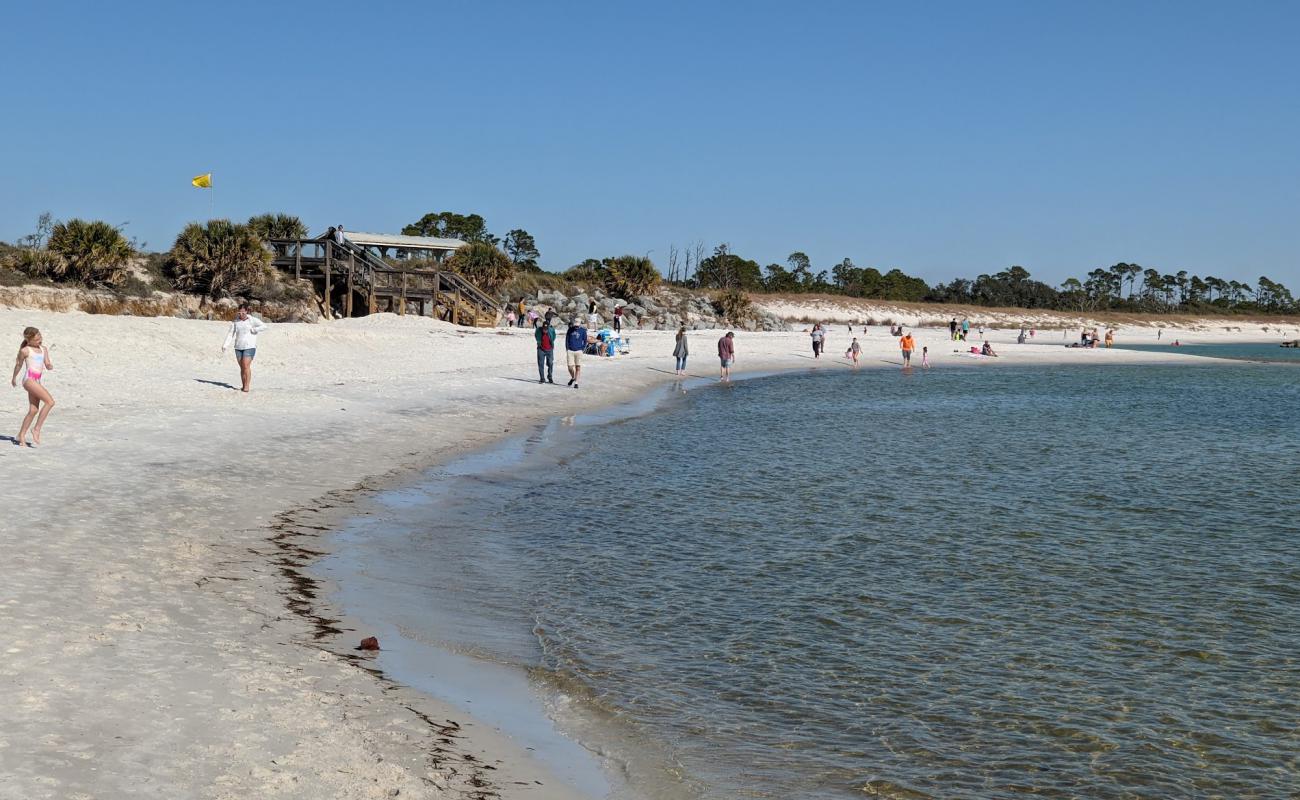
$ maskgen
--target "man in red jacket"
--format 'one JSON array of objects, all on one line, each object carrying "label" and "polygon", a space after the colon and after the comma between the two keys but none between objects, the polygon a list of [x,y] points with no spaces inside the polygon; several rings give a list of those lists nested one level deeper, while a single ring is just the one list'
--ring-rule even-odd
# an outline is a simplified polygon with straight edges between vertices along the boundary
[{"label": "man in red jacket", "polygon": [[734,341],[734,336],[733,332],[728,332],[718,340],[718,351],[721,364],[721,374],[720,381],[729,382],[730,378],[730,369],[735,360]]}]

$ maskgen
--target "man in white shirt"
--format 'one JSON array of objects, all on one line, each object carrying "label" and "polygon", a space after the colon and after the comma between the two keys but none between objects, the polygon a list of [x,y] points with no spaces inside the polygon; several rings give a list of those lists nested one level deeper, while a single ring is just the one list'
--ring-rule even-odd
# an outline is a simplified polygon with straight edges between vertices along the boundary
[{"label": "man in white shirt", "polygon": [[342,225],[338,225],[335,229],[334,236],[335,245],[342,246],[344,245],[345,235],[344,229]]},{"label": "man in white shirt", "polygon": [[257,336],[269,327],[261,320],[251,315],[247,304],[241,304],[222,347],[223,355],[233,343],[241,378],[242,392],[249,393],[251,386],[251,366],[256,352]]}]

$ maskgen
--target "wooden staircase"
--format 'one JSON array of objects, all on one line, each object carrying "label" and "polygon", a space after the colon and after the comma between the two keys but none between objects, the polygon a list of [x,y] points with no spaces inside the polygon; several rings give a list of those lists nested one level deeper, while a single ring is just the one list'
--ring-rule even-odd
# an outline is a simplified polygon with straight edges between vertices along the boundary
[{"label": "wooden staircase", "polygon": [[265,242],[273,254],[273,266],[300,279],[309,279],[318,290],[318,300],[325,315],[350,317],[385,311],[404,315],[414,307],[415,313],[469,326],[492,327],[499,322],[499,302],[460,274],[447,270],[407,268],[393,265],[346,240],[341,246],[331,240],[309,239],[272,239]]}]

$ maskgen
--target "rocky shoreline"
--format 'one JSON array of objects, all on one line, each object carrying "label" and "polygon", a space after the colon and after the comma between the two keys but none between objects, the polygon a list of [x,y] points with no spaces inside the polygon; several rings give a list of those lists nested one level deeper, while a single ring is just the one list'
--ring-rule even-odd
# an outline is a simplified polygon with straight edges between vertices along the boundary
[{"label": "rocky shoreline", "polygon": [[[597,314],[605,325],[612,323],[615,307],[623,307],[623,325],[625,329],[676,330],[680,325],[692,330],[734,328],[749,331],[790,331],[789,323],[775,315],[751,306],[747,311],[729,318],[714,300],[706,294],[673,287],[659,287],[650,293],[623,298],[612,295],[598,288],[587,291],[576,287],[568,292],[546,289],[541,289],[522,297],[527,306],[540,312],[550,308],[566,319],[579,314],[585,321],[591,303],[595,301]],[[512,306],[520,299],[517,295],[511,298]]]}]

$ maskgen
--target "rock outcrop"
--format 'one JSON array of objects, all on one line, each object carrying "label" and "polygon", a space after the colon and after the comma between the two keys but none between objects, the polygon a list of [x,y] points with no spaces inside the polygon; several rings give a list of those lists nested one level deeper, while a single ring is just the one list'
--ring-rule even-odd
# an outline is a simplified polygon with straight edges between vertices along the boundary
[{"label": "rock outcrop", "polygon": [[[670,287],[660,287],[650,293],[624,298],[610,295],[599,288],[575,287],[568,292],[546,289],[539,290],[524,298],[526,305],[542,313],[548,309],[554,310],[564,321],[577,315],[586,320],[593,302],[601,324],[612,324],[615,307],[623,307],[623,329],[674,330],[681,325],[690,330],[732,328],[753,331],[774,331],[789,330],[789,324],[773,315],[754,308],[735,319],[727,319],[705,293]],[[517,304],[517,295],[510,299]]]}]

